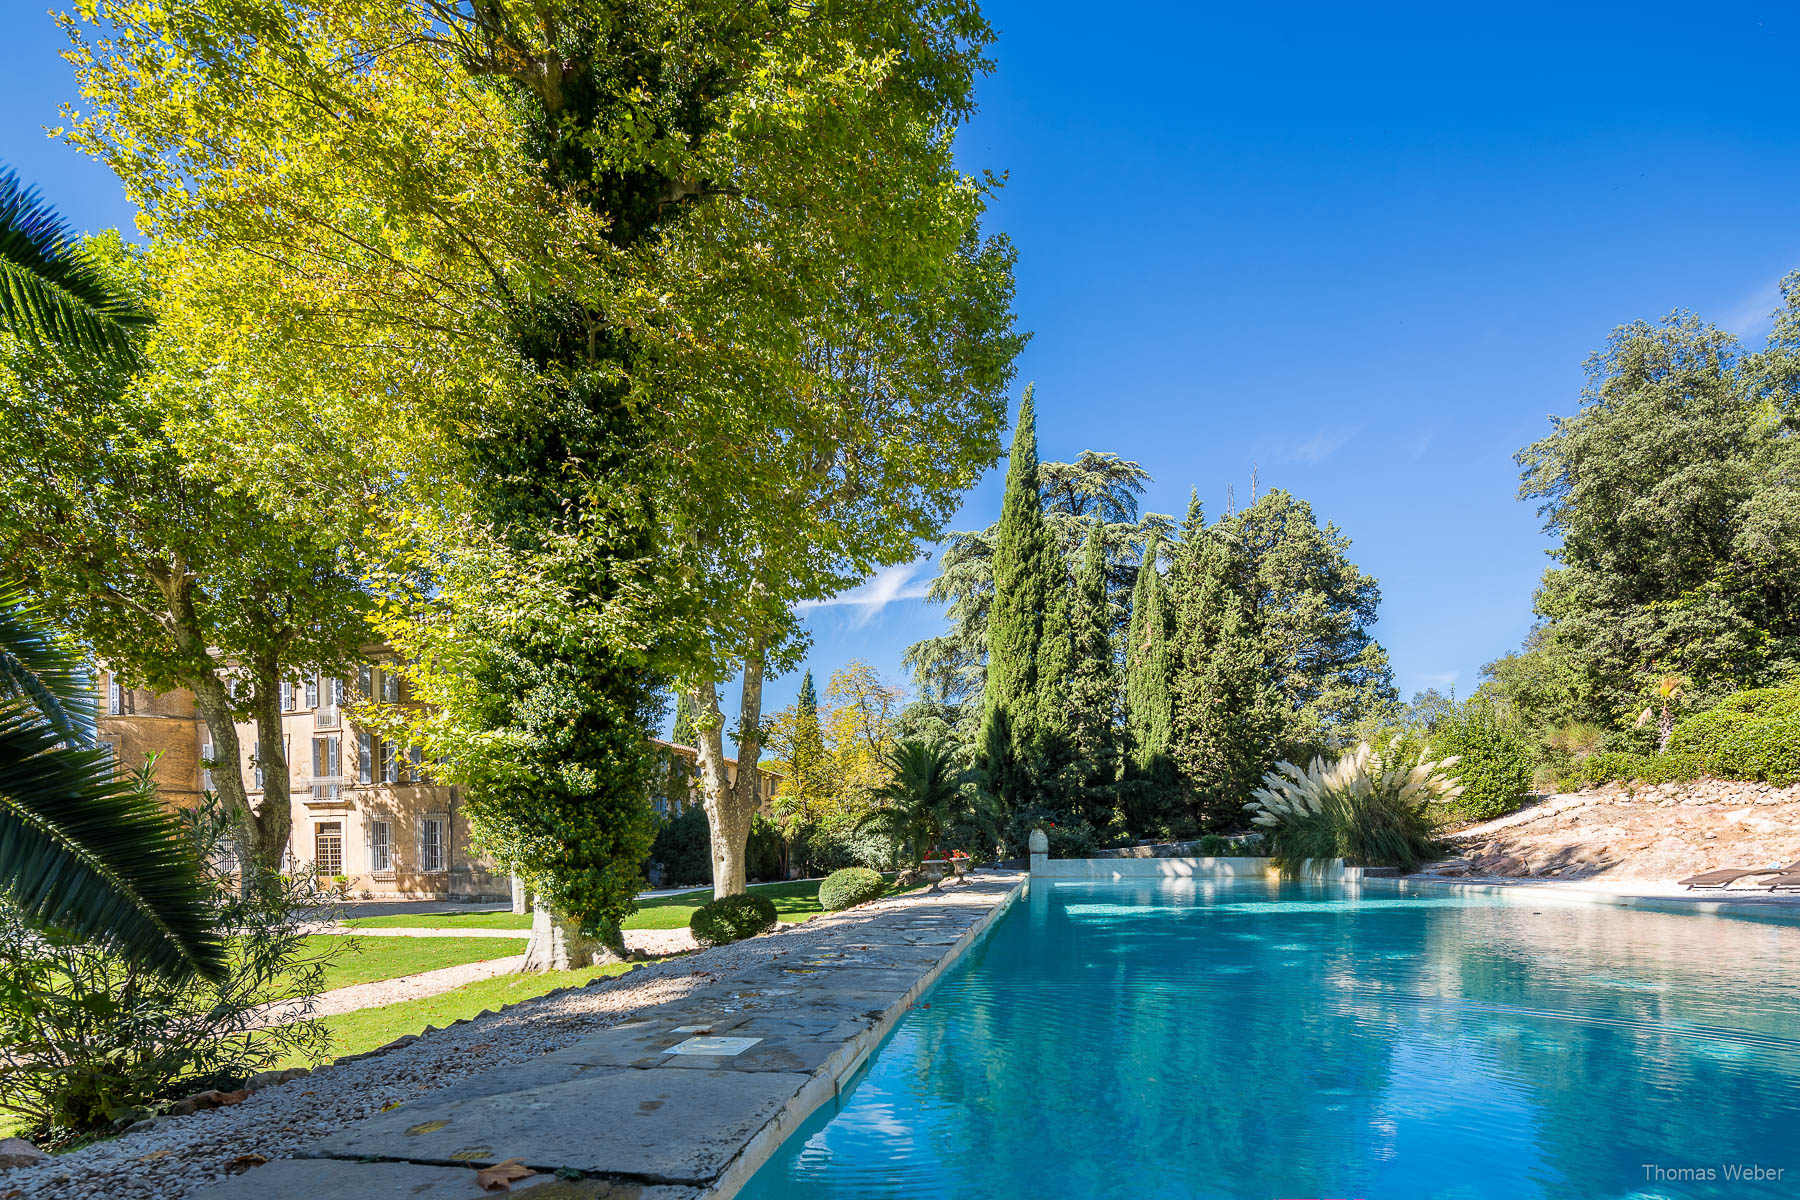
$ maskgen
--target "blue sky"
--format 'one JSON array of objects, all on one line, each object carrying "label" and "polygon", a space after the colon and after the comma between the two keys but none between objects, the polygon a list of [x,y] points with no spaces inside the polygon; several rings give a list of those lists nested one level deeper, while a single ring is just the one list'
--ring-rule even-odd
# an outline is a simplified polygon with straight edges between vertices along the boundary
[{"label": "blue sky", "polygon": [[[1042,455],[1065,459],[1091,447],[1139,460],[1155,478],[1145,507],[1179,515],[1193,486],[1215,516],[1231,483],[1245,499],[1251,475],[1299,494],[1353,538],[1353,557],[1383,583],[1380,628],[1403,694],[1429,686],[1469,691],[1483,664],[1520,641],[1547,545],[1531,506],[1518,502],[1512,454],[1577,405],[1583,361],[1617,324],[1686,307],[1757,342],[1766,331],[1780,276],[1800,267],[1800,136],[1791,98],[1800,13],[1792,3],[1359,5],[1130,4],[1107,10],[1040,0],[995,0],[984,7],[1000,35],[980,114],[961,141],[965,164],[1010,172],[989,224],[1017,242],[1019,324],[1035,336],[1020,362],[1019,382],[1036,381]],[[73,89],[48,17],[22,17],[0,49],[0,156],[40,185],[82,229],[125,223],[131,214],[107,173],[40,133]],[[904,647],[941,627],[940,612],[916,598],[935,568],[928,562],[888,573],[858,593],[869,601],[811,609],[811,665],[819,678],[858,656],[900,681]],[[971,491],[954,528],[983,527],[999,512],[1000,470]],[[768,708],[790,701],[799,675],[773,681]]]}]

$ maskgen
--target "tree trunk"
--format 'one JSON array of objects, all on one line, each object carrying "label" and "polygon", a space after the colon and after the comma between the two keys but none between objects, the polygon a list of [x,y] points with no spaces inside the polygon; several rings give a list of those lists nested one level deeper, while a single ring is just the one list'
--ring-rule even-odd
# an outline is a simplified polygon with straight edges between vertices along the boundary
[{"label": "tree trunk", "polygon": [[250,663],[253,714],[257,732],[256,764],[263,770],[262,803],[248,815],[247,831],[250,848],[249,858],[260,870],[279,872],[281,856],[288,843],[291,831],[291,793],[288,761],[283,746],[283,724],[279,696],[280,666],[271,655]]},{"label": "tree trunk", "polygon": [[511,886],[511,912],[515,914],[523,914],[531,910],[531,900],[523,879],[516,874],[512,874],[510,882]]},{"label": "tree trunk", "polygon": [[709,681],[697,687],[689,698],[704,719],[697,740],[702,791],[711,837],[715,899],[746,891],[746,847],[752,820],[760,805],[761,706],[764,670],[764,643],[760,637],[753,640],[744,660],[737,737],[737,774],[734,782],[726,768],[723,747],[723,722],[716,685]]},{"label": "tree trunk", "polygon": [[591,965],[623,961],[625,954],[622,932],[615,926],[596,938],[583,934],[581,920],[551,910],[540,902],[533,910],[533,922],[521,972],[531,973],[575,969]]},{"label": "tree trunk", "polygon": [[169,612],[171,632],[177,648],[189,665],[184,678],[212,738],[213,788],[240,828],[238,859],[239,878],[247,881],[251,859],[251,831],[254,821],[242,770],[241,745],[229,692],[220,676],[218,665],[200,628],[192,592],[192,576],[177,563],[170,571],[151,574],[163,594]]}]

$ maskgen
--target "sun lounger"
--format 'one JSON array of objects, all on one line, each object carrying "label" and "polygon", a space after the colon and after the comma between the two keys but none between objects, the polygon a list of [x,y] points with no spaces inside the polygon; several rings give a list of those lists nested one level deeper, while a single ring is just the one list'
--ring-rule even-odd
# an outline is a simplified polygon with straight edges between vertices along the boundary
[{"label": "sun lounger", "polygon": [[1800,889],[1800,870],[1790,869],[1771,878],[1757,881],[1772,891],[1785,888],[1790,889]]},{"label": "sun lounger", "polygon": [[1784,867],[1757,869],[1719,869],[1695,875],[1680,881],[1680,885],[1690,888],[1723,888],[1738,880],[1760,876],[1800,876],[1800,859]]}]

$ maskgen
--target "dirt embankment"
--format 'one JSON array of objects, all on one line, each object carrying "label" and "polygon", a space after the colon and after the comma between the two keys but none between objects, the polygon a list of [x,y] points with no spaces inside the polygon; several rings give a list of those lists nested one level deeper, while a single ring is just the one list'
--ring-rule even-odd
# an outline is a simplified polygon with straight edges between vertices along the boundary
[{"label": "dirt embankment", "polygon": [[1428,868],[1434,874],[1457,876],[1534,877],[1671,882],[1708,869],[1734,866],[1755,867],[1790,863],[1800,858],[1800,787],[1778,788],[1765,784],[1705,779],[1691,783],[1633,786],[1610,784],[1576,793],[1553,795],[1509,816],[1452,832],[1460,857]]}]

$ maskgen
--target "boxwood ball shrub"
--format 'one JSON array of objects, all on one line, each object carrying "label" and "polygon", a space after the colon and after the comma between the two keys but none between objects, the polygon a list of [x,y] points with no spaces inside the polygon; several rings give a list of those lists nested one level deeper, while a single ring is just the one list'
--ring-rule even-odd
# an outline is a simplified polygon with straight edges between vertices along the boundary
[{"label": "boxwood ball shrub", "polygon": [[690,919],[690,928],[699,946],[706,948],[728,944],[767,932],[777,924],[777,912],[772,902],[765,897],[751,894],[742,894],[715,899],[698,908]]},{"label": "boxwood ball shrub", "polygon": [[885,889],[885,882],[877,872],[867,868],[853,867],[835,871],[821,883],[819,891],[820,906],[827,911],[839,911],[878,899]]}]

